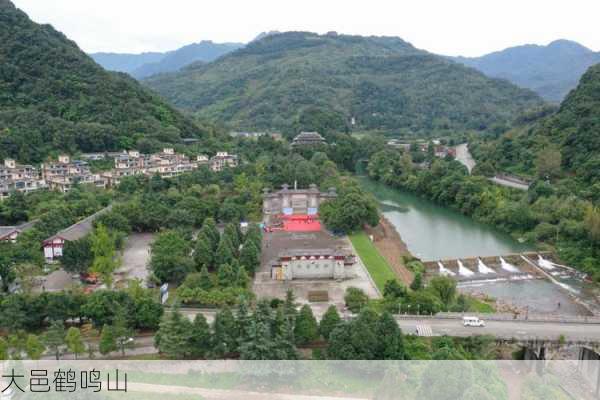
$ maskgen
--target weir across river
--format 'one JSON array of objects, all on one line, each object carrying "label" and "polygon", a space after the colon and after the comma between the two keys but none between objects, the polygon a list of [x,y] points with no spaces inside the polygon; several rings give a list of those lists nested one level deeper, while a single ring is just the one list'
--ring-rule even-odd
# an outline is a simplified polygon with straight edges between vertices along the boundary
[{"label": "weir across river", "polygon": [[424,262],[427,277],[431,277],[440,275],[451,277],[460,282],[464,281],[519,280],[546,278],[548,275],[545,269],[551,270],[555,264],[553,263],[554,256],[550,253],[527,252],[525,253],[511,254],[499,256],[477,257],[441,260]]}]

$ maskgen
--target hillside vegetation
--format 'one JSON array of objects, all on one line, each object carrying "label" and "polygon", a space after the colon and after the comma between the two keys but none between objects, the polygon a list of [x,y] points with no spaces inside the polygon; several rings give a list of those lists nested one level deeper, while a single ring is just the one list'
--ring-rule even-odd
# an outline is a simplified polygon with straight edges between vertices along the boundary
[{"label": "hillside vegetation", "polygon": [[543,178],[557,178],[568,176],[572,181],[587,185],[600,184],[600,64],[590,68],[583,76],[577,88],[570,93],[557,110],[548,115],[542,110],[538,116],[534,114],[522,118],[522,124],[498,139],[473,146],[477,158],[491,162],[495,168],[524,174],[532,176],[539,175]]},{"label": "hillside vegetation", "polygon": [[209,64],[190,65],[178,73],[151,77],[145,82],[179,107],[241,129],[278,129],[286,131],[326,127],[344,130],[355,117],[356,129],[418,134],[462,130],[485,130],[498,123],[505,124],[521,109],[542,104],[542,100],[535,94],[504,81],[490,79],[476,71],[418,49],[398,38],[349,36],[333,34],[321,35],[303,32],[290,32],[267,36]]},{"label": "hillside vegetation", "polygon": [[162,142],[172,143],[179,142],[180,138],[201,136],[202,132],[190,119],[186,118],[150,91],[125,75],[105,71],[79,49],[76,44],[48,25],[39,25],[34,23],[8,0],[0,0],[0,159],[8,156],[15,157],[22,161],[37,162],[53,151],[98,151],[128,148],[138,145],[153,147]]},{"label": "hillside vegetation", "polygon": [[491,77],[506,79],[519,86],[533,90],[545,99],[557,103],[561,102],[570,91],[576,87],[579,80],[585,71],[591,66],[600,62],[600,53],[591,50],[575,42],[564,40],[557,40],[546,46],[532,45],[525,45],[513,47],[504,50],[473,58],[459,57],[453,59],[478,70]]}]

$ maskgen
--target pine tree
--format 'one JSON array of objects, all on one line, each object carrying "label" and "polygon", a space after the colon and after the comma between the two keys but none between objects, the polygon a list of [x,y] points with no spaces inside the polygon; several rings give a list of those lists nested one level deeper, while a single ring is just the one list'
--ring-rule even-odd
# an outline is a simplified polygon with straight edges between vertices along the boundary
[{"label": "pine tree", "polygon": [[85,350],[85,345],[82,338],[81,333],[79,329],[75,327],[72,327],[67,330],[67,332],[65,340],[68,350],[74,354],[76,360],[80,354],[82,354]]},{"label": "pine tree", "polygon": [[301,308],[300,312],[295,321],[294,335],[296,340],[297,344],[305,345],[317,339],[318,339],[318,324],[309,305],[305,305]]},{"label": "pine tree", "polygon": [[175,359],[183,359],[189,354],[190,350],[189,346],[191,334],[191,322],[185,317],[175,308],[163,318],[159,326],[155,339],[155,344],[161,353],[170,358]]},{"label": "pine tree", "polygon": [[416,291],[420,290],[423,286],[422,279],[422,274],[419,272],[417,272],[414,276],[413,282],[412,282],[410,286],[411,290]]},{"label": "pine tree", "polygon": [[256,246],[250,241],[246,241],[240,253],[240,262],[247,270],[252,276],[255,272],[260,264],[259,252]]},{"label": "pine tree", "polygon": [[224,235],[219,242],[215,257],[215,264],[218,265],[229,264],[233,261],[234,257],[233,247],[228,237]]},{"label": "pine tree", "polygon": [[213,326],[214,332],[213,341],[213,349],[215,356],[222,357],[237,350],[237,334],[238,328],[234,316],[229,308],[225,308],[216,313]]},{"label": "pine tree", "polygon": [[123,306],[118,306],[113,320],[113,334],[116,342],[123,356],[125,356],[125,349],[129,346],[133,346],[133,331],[130,327],[130,322],[128,321],[125,309]]},{"label": "pine tree", "polygon": [[248,334],[245,340],[240,345],[240,359],[245,360],[271,360],[275,359],[275,348],[276,344],[270,334],[268,325],[262,322],[251,321],[251,322],[248,328]]},{"label": "pine tree", "polygon": [[212,248],[212,244],[210,240],[205,233],[201,232],[198,236],[196,240],[194,251],[194,262],[197,270],[201,270],[203,268],[212,268],[214,265],[215,250]]},{"label": "pine tree", "polygon": [[292,290],[288,289],[286,292],[286,296],[283,307],[286,318],[291,319],[292,323],[294,322],[297,315],[297,311],[295,301],[295,297]]},{"label": "pine tree", "polygon": [[404,357],[403,335],[397,323],[391,314],[385,311],[379,318],[375,326],[375,334],[378,339],[375,357],[380,360],[402,360]]},{"label": "pine tree", "polygon": [[117,343],[114,334],[112,326],[105,324],[102,329],[100,338],[99,347],[99,352],[104,355],[106,355],[112,352],[117,350]]},{"label": "pine tree", "polygon": [[233,270],[229,264],[224,264],[219,267],[217,276],[220,287],[227,287],[235,285],[237,277]]},{"label": "pine tree", "polygon": [[248,305],[245,299],[240,299],[237,309],[236,318],[236,327],[238,346],[242,342],[247,340],[248,332],[250,324],[252,320],[249,314],[248,309]]},{"label": "pine tree", "polygon": [[250,279],[246,271],[245,267],[241,266],[238,271],[236,278],[236,286],[240,287],[241,288],[247,288],[250,282]]},{"label": "pine tree", "polygon": [[328,340],[331,333],[342,321],[337,309],[333,304],[327,310],[323,316],[320,322],[319,328],[319,332],[325,340]]},{"label": "pine tree", "polygon": [[200,234],[205,234],[208,239],[209,239],[212,250],[215,251],[217,248],[220,238],[220,234],[216,226],[214,219],[209,217],[204,220],[201,230],[200,229]]},{"label": "pine tree", "polygon": [[227,224],[224,230],[223,236],[224,236],[228,237],[233,246],[235,254],[239,248],[241,244],[241,238],[237,229],[236,224],[230,223],[228,224]]},{"label": "pine tree", "polygon": [[191,328],[190,345],[190,353],[193,358],[205,358],[211,347],[211,335],[210,328],[204,315],[198,313],[195,318]]},{"label": "pine tree", "polygon": [[275,336],[275,347],[274,351],[275,359],[288,360],[295,360],[299,358],[299,356],[295,345],[294,328],[292,324],[289,320],[284,319],[281,328],[281,332]]},{"label": "pine tree", "polygon": [[234,258],[230,265],[234,274],[236,275],[238,274],[241,267],[240,262],[236,259]]},{"label": "pine tree", "polygon": [[45,340],[45,344],[54,355],[58,361],[62,353],[65,342],[65,331],[64,324],[60,321],[53,321],[46,333]]},{"label": "pine tree", "polygon": [[213,283],[211,279],[210,275],[206,266],[203,266],[200,273],[200,288],[204,290],[209,290],[213,287]]}]

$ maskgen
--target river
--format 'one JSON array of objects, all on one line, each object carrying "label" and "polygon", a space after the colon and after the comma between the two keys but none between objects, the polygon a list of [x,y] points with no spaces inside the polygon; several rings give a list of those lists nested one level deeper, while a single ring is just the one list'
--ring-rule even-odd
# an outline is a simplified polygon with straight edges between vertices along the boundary
[{"label": "river", "polygon": [[495,256],[522,252],[532,250],[532,246],[520,243],[510,236],[484,224],[476,222],[472,219],[457,212],[440,206],[428,200],[405,191],[391,188],[385,185],[361,176],[359,179],[363,188],[373,194],[379,202],[382,213],[396,228],[412,254],[425,261],[431,261],[443,259],[452,259],[482,256]]},{"label": "river", "polygon": [[[503,255],[534,250],[533,246],[518,242],[510,236],[452,210],[438,205],[430,201],[403,190],[395,189],[361,176],[359,180],[363,189],[372,193],[378,201],[382,213],[394,226],[412,254],[425,261]],[[592,291],[581,279],[567,276],[554,276],[563,287],[544,279],[540,280],[460,283],[459,288],[462,292],[483,293],[520,308],[528,308],[531,313],[573,315],[589,315],[589,311],[572,298],[576,296],[585,302],[589,309],[600,311],[597,289]]]}]

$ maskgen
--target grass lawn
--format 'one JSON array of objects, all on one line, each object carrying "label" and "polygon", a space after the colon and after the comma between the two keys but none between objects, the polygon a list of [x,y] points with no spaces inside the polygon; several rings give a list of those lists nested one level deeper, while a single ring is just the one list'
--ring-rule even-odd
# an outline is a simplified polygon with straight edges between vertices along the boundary
[{"label": "grass lawn", "polygon": [[389,280],[397,278],[395,274],[383,256],[378,251],[364,231],[351,235],[350,234],[350,239],[360,258],[364,264],[375,283],[382,293],[386,282]]}]

